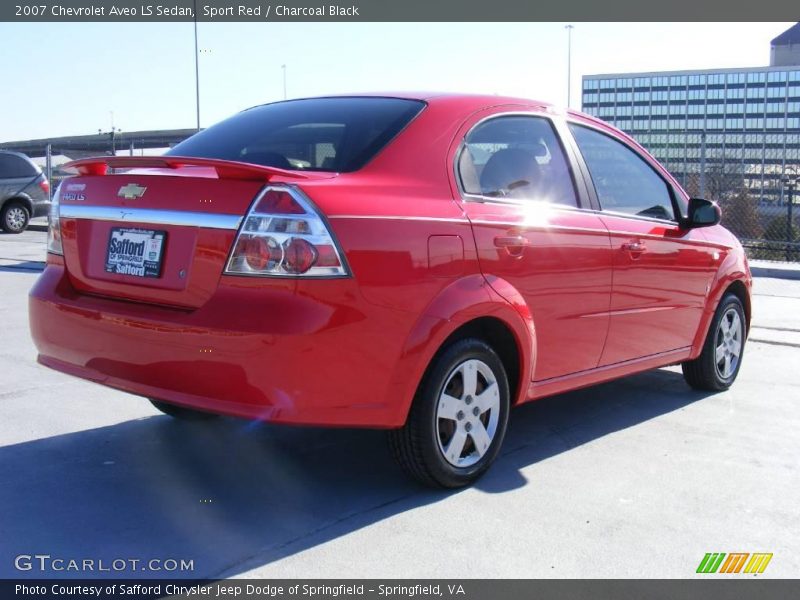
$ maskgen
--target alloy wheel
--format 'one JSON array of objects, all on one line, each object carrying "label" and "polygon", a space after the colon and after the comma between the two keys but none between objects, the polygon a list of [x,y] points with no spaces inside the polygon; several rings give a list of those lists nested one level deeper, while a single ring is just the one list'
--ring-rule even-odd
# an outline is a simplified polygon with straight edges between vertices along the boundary
[{"label": "alloy wheel", "polygon": [[14,231],[20,231],[25,225],[27,215],[24,209],[18,206],[14,206],[7,209],[5,218],[7,227]]},{"label": "alloy wheel", "polygon": [[486,363],[477,359],[470,359],[461,363],[450,373],[440,395],[436,412],[436,428],[439,447],[443,457],[452,465],[460,468],[469,467],[478,462],[488,450],[497,431],[500,409],[500,392],[496,376]]},{"label": "alloy wheel", "polygon": [[742,322],[736,309],[731,307],[724,314],[718,325],[715,341],[715,364],[718,375],[723,379],[728,379],[735,373],[741,356],[743,336],[743,329]]}]

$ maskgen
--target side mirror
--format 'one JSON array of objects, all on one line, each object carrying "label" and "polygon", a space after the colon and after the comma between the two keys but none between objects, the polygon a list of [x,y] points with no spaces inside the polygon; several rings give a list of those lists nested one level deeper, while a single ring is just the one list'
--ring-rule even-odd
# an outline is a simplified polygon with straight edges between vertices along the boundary
[{"label": "side mirror", "polygon": [[683,227],[687,229],[703,227],[707,227],[719,224],[721,220],[721,212],[719,206],[714,202],[700,198],[690,198],[688,206],[688,216],[683,222]]}]

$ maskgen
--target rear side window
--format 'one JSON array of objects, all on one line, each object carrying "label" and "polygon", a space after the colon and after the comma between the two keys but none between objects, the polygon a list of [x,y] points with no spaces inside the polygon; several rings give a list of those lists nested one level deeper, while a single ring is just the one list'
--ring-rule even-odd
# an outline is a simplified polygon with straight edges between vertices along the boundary
[{"label": "rear side window", "polygon": [[570,128],[587,165],[602,209],[615,212],[667,220],[676,220],[669,186],[644,159],[625,145],[611,137],[586,127],[570,124]]},{"label": "rear side window", "polygon": [[576,196],[570,169],[556,134],[549,120],[543,118],[513,115],[493,118],[474,127],[466,137],[458,161],[458,174],[463,190],[468,194],[489,197],[536,200],[576,206]]},{"label": "rear side window", "polygon": [[170,150],[167,155],[223,159],[296,170],[347,172],[358,170],[370,160],[404,128],[424,107],[424,102],[414,100],[376,97],[307,99],[275,103],[246,110],[191,137]]},{"label": "rear side window", "polygon": [[21,157],[11,154],[0,153],[0,178],[12,178],[31,177],[38,175],[39,171],[29,162]]}]

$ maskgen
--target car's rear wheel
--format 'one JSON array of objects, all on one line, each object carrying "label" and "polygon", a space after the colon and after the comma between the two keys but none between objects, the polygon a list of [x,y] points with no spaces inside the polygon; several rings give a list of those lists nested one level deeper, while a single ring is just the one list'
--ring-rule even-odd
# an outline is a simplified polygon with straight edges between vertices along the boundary
[{"label": "car's rear wheel", "polygon": [[153,406],[163,413],[180,420],[191,421],[199,421],[212,419],[218,417],[219,415],[211,413],[192,409],[153,399],[149,399]]},{"label": "car's rear wheel", "polygon": [[30,218],[30,214],[26,206],[22,203],[18,201],[10,201],[5,204],[0,215],[0,225],[5,232],[17,234],[23,232],[27,227]]},{"label": "car's rear wheel", "polygon": [[696,359],[682,363],[683,374],[688,384],[697,390],[720,391],[729,388],[737,377],[741,364],[746,338],[746,318],[742,304],[738,297],[733,294],[728,294],[723,297],[713,319],[700,356]]},{"label": "car's rear wheel", "polygon": [[480,339],[468,338],[453,343],[435,358],[418,390],[405,427],[389,432],[390,446],[397,462],[410,476],[429,486],[451,488],[468,485],[485,473],[498,454],[507,428],[510,404],[510,395],[506,372],[499,357],[489,345]]}]

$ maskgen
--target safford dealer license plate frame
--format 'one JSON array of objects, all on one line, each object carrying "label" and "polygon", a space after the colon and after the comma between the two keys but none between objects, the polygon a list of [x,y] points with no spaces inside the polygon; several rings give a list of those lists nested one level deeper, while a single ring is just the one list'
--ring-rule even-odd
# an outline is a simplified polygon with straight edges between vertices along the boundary
[{"label": "safford dealer license plate frame", "polygon": [[166,246],[167,232],[162,230],[152,230],[137,228],[114,227],[110,230],[105,263],[105,271],[109,273],[147,278],[160,278],[164,253]]}]

